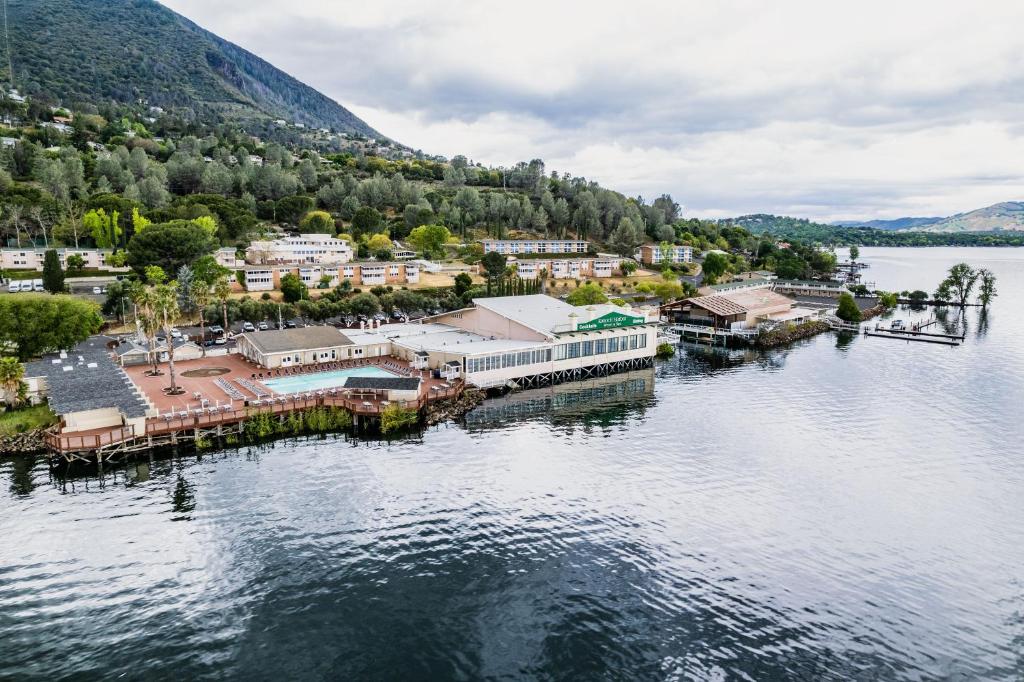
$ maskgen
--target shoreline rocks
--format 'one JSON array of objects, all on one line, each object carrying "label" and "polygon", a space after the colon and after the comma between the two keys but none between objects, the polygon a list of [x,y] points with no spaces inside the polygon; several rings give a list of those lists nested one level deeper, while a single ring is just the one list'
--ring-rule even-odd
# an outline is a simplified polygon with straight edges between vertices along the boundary
[{"label": "shoreline rocks", "polygon": [[423,417],[423,423],[427,426],[431,426],[451,420],[458,419],[482,403],[485,397],[485,393],[477,389],[467,388],[462,394],[455,398],[430,403],[424,408]]},{"label": "shoreline rocks", "polygon": [[47,449],[43,438],[44,430],[38,429],[4,436],[0,436],[0,456],[12,456],[24,454],[38,453]]},{"label": "shoreline rocks", "polygon": [[829,331],[831,328],[828,323],[820,320],[816,320],[796,325],[789,325],[758,336],[754,344],[757,348],[772,348],[784,345]]}]

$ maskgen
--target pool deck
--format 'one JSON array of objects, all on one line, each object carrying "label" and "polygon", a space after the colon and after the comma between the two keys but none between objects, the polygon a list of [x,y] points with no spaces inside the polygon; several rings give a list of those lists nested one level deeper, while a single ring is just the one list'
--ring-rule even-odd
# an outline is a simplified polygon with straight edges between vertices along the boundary
[{"label": "pool deck", "polygon": [[[346,408],[355,416],[377,417],[386,406],[394,404],[419,410],[427,403],[460,395],[464,387],[462,380],[451,383],[431,377],[428,371],[413,370],[406,361],[389,356],[303,367],[271,372],[236,354],[228,354],[175,363],[176,384],[186,390],[182,395],[168,396],[162,390],[169,386],[168,363],[158,364],[163,374],[154,377],[146,374],[151,365],[124,368],[132,382],[138,387],[156,414],[145,419],[145,433],[137,433],[129,426],[116,426],[85,431],[46,434],[47,444],[58,454],[93,451],[133,444],[152,444],[155,438],[170,436],[172,444],[178,434],[198,434],[201,430],[218,429],[225,425],[237,424],[258,413],[281,415],[294,411],[326,406]],[[260,378],[291,376],[366,366],[377,366],[397,376],[414,376],[422,379],[418,398],[414,401],[389,401],[383,392],[363,390],[325,389],[282,395],[269,390],[260,383]],[[227,369],[226,373],[213,376],[187,377],[184,373],[211,368]],[[239,378],[273,395],[271,399],[259,399],[252,390],[238,383]],[[226,380],[242,398],[232,397],[217,383],[217,379]]]}]

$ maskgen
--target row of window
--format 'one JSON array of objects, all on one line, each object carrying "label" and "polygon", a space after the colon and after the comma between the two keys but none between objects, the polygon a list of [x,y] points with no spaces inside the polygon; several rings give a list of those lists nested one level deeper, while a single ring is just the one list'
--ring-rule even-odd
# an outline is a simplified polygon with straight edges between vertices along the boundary
[{"label": "row of window", "polygon": [[637,349],[646,347],[647,339],[647,334],[634,334],[626,336],[605,338],[562,344],[555,347],[554,360],[560,360],[571,359]]},{"label": "row of window", "polygon": [[499,354],[476,358],[468,358],[466,361],[468,373],[488,371],[548,362],[592,356],[646,348],[647,334],[633,334],[629,335],[561,344],[550,348]]},{"label": "row of window", "polygon": [[550,362],[552,357],[552,348],[547,348],[499,354],[476,358],[468,358],[466,361],[468,373],[479,372]]}]

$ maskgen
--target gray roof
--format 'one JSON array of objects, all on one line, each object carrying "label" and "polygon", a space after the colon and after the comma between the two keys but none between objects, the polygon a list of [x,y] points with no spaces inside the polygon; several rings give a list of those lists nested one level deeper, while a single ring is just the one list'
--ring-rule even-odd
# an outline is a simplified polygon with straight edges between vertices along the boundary
[{"label": "gray roof", "polygon": [[479,307],[485,308],[543,334],[551,335],[556,327],[570,324],[569,314],[577,312],[576,307],[565,302],[542,294],[533,295],[481,298],[473,299],[473,303]]},{"label": "gray roof", "polygon": [[75,412],[112,407],[118,408],[127,418],[144,416],[148,407],[127,375],[114,361],[107,346],[114,339],[104,336],[93,336],[71,349],[63,359],[57,354],[46,355],[42,359],[25,364],[25,377],[45,377],[49,405],[56,414],[63,415]]},{"label": "gray roof", "polygon": [[420,377],[382,377],[360,376],[350,376],[345,379],[344,388],[349,389],[399,390],[418,390],[421,381]]},{"label": "gray roof", "polygon": [[246,338],[260,351],[266,353],[275,353],[306,350],[353,345],[352,341],[337,329],[329,326],[316,326],[301,328],[247,332],[240,336]]}]

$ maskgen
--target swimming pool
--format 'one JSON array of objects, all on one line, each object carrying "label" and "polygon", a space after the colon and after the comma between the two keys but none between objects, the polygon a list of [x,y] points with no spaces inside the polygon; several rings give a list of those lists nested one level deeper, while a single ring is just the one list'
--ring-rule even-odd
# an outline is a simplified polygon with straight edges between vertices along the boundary
[{"label": "swimming pool", "polygon": [[276,393],[283,394],[320,390],[339,387],[343,385],[346,378],[354,376],[365,377],[393,377],[397,375],[375,366],[371,365],[340,370],[321,372],[262,380],[262,384]]}]

